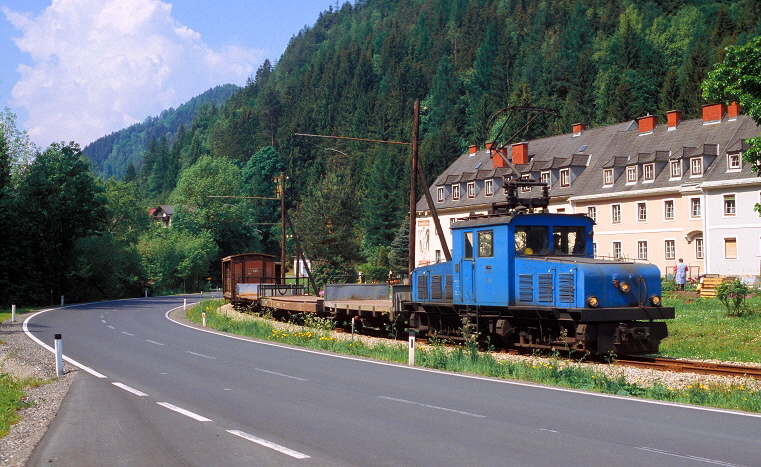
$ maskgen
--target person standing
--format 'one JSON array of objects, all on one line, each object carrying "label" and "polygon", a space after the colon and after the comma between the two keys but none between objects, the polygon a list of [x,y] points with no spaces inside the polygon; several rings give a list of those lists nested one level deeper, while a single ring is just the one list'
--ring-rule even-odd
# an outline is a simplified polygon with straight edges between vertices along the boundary
[{"label": "person standing", "polygon": [[678,263],[675,269],[675,277],[674,279],[676,284],[680,286],[680,291],[685,289],[686,276],[687,270],[687,265],[684,263],[682,258],[679,258]]}]

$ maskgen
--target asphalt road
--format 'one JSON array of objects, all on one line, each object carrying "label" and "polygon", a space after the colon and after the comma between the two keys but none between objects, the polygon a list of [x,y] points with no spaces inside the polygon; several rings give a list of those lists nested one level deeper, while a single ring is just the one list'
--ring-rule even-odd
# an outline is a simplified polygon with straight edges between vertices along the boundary
[{"label": "asphalt road", "polygon": [[75,306],[41,313],[27,319],[27,331],[52,348],[54,333],[61,333],[64,354],[91,372],[75,381],[54,422],[28,464],[53,466],[140,465],[169,466],[440,466],[444,465],[555,466],[761,466],[761,416],[689,407],[424,370],[234,338],[184,326],[168,320],[165,312],[182,304],[182,297],[160,297]]}]

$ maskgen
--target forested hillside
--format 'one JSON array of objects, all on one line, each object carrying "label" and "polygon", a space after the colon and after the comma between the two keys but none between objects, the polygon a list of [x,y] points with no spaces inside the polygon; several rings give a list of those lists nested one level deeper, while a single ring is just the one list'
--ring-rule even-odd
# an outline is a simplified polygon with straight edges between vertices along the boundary
[{"label": "forested hillside", "polygon": [[112,177],[121,178],[127,174],[129,165],[135,170],[140,168],[141,162],[151,140],[164,138],[170,145],[176,140],[181,127],[189,127],[203,106],[215,107],[220,105],[239,89],[237,85],[227,84],[212,88],[175,109],[171,108],[162,112],[159,116],[146,118],[145,122],[134,124],[129,127],[100,138],[83,148],[83,154],[94,163],[94,167],[99,176],[105,179]]},{"label": "forested hillside", "polygon": [[[701,86],[709,71],[724,58],[725,46],[745,44],[761,34],[761,4],[756,0],[575,0],[364,0],[322,13],[314,25],[295,34],[279,61],[264,63],[250,80],[220,105],[201,106],[188,126],[165,114],[127,132],[112,135],[86,149],[102,177],[114,175],[121,180],[90,180],[81,173],[78,146],[52,147],[25,172],[7,188],[9,209],[1,212],[23,212],[50,196],[35,186],[56,186],[47,173],[69,166],[94,195],[70,215],[87,220],[87,228],[67,229],[65,219],[50,218],[77,238],[63,238],[56,247],[39,231],[39,239],[18,231],[20,251],[52,251],[63,264],[54,266],[28,256],[37,269],[25,272],[35,289],[13,290],[14,275],[0,276],[0,287],[36,299],[86,285],[79,298],[124,296],[149,287],[158,291],[191,289],[218,281],[220,257],[252,250],[279,255],[279,202],[265,199],[276,195],[275,178],[285,171],[287,207],[305,251],[320,278],[360,270],[371,276],[385,277],[389,270],[406,272],[405,218],[408,205],[409,146],[295,136],[297,132],[406,142],[411,139],[413,101],[421,99],[420,158],[430,181],[470,145],[497,139],[498,144],[522,127],[528,116],[516,114],[498,139],[495,132],[508,114],[498,111],[507,106],[531,106],[555,109],[558,115],[541,117],[518,136],[521,140],[570,131],[572,122],[599,126],[678,108],[687,119],[698,116],[703,102]],[[169,229],[145,224],[148,206],[174,204],[175,212]],[[23,268],[25,256],[8,255],[15,268]],[[49,221],[37,216],[34,227]],[[288,254],[296,252],[289,240]]]}]

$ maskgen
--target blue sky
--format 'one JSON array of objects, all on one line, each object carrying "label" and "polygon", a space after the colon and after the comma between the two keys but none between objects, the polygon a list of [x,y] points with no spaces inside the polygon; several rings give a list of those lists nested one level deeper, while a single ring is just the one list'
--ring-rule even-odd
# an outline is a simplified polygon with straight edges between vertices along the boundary
[{"label": "blue sky", "polygon": [[305,26],[313,26],[320,12],[336,6],[335,0],[290,0],[285,2],[249,0],[0,0],[0,108],[8,107],[17,115],[19,127],[28,131],[33,141],[43,148],[56,141],[76,141],[83,146],[102,136],[159,113],[166,108],[175,107],[211,87],[224,83],[244,84],[266,58],[277,62],[291,37]]}]

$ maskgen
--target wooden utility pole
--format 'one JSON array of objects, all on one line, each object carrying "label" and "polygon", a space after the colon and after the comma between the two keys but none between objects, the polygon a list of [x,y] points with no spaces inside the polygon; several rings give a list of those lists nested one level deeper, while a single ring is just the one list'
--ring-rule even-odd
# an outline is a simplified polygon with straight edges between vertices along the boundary
[{"label": "wooden utility pole", "polygon": [[419,114],[420,104],[418,99],[414,103],[412,140],[411,168],[410,191],[410,210],[409,247],[408,252],[409,256],[408,263],[408,269],[409,275],[414,270],[415,266],[416,218],[416,205],[417,201],[416,197],[417,185],[418,161]]}]

